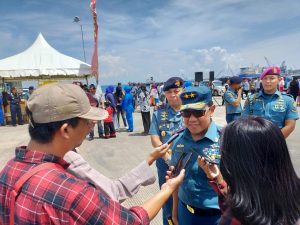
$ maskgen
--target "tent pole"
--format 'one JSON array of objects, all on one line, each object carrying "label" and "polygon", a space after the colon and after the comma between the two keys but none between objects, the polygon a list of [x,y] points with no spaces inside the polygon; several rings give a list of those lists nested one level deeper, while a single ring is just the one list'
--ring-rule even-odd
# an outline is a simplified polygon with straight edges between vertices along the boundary
[{"label": "tent pole", "polygon": [[87,76],[86,74],[85,79],[88,87],[88,81]]}]

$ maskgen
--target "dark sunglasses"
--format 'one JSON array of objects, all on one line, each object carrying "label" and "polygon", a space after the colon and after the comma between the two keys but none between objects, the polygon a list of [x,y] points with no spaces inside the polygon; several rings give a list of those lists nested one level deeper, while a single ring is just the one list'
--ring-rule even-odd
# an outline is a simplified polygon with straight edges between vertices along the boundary
[{"label": "dark sunglasses", "polygon": [[206,112],[206,110],[183,110],[182,112],[181,110],[181,115],[186,118],[192,117],[190,116],[192,115],[197,118],[204,116]]}]

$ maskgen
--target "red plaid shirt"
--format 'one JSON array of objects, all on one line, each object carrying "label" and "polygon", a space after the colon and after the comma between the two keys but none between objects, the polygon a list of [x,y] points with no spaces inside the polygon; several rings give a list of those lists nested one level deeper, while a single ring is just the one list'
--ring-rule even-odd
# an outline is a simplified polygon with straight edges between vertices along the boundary
[{"label": "red plaid shirt", "polygon": [[21,225],[28,224],[105,224],[109,225],[116,224],[128,224],[132,225],[143,224],[149,224],[149,220],[147,212],[142,207],[135,207],[127,209],[110,199],[104,191],[97,189],[86,181],[76,178],[65,170],[69,166],[64,160],[55,156],[36,151],[26,150],[26,147],[20,147],[16,149],[16,157],[8,162],[0,174],[0,224],[9,225],[10,201],[10,196],[13,186],[18,179],[29,170],[39,164],[47,162],[53,162],[61,165],[63,169],[42,170],[30,178],[23,186],[16,200],[15,209],[15,224]]}]

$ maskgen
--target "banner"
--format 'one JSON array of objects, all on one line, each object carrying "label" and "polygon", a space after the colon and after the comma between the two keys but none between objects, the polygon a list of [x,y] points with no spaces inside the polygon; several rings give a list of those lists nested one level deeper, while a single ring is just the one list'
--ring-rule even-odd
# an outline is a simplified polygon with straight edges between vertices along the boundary
[{"label": "banner", "polygon": [[98,26],[97,19],[96,4],[96,0],[91,0],[90,6],[93,18],[94,32],[94,48],[92,57],[91,68],[92,75],[94,75],[96,79],[97,85],[98,83]]}]

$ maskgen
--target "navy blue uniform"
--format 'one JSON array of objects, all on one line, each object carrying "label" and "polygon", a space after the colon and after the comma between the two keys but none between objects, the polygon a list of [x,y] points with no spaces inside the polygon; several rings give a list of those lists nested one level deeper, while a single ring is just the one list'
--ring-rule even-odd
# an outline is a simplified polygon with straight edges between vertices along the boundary
[{"label": "navy blue uniform", "polygon": [[244,105],[244,108],[242,114],[243,116],[254,115],[266,118],[276,124],[280,128],[284,128],[286,120],[295,120],[299,119],[297,108],[296,104],[292,96],[277,91],[272,95],[268,95],[261,91],[259,93],[255,93],[248,98]]},{"label": "navy blue uniform", "polygon": [[[220,147],[219,143],[220,139],[220,127],[216,125],[212,120],[211,123],[206,133],[203,138],[195,142],[187,128],[174,142],[172,149],[172,156],[171,163],[175,166],[182,153],[188,153],[193,150],[193,154],[191,160],[186,168],[185,178],[179,189],[178,198],[179,198],[178,207],[178,221],[180,225],[195,225],[212,224],[210,225],[218,224],[221,214],[218,203],[218,198],[217,194],[208,183],[207,177],[203,170],[198,165],[197,159],[198,155],[204,155],[203,150],[211,149],[218,152]],[[202,215],[196,212],[201,212],[204,214]]]},{"label": "navy blue uniform", "polygon": [[0,92],[0,125],[3,126],[4,126],[4,119],[3,106],[2,95]]},{"label": "navy blue uniform", "polygon": [[[162,143],[164,143],[171,137],[173,132],[183,127],[183,121],[180,112],[177,112],[171,107],[167,104],[153,113],[151,125],[149,132],[150,135],[158,135]],[[157,172],[158,170],[159,186],[160,186],[166,182],[165,177],[166,173],[169,168],[165,161],[161,158],[156,160]],[[172,216],[172,196],[166,203],[163,208],[163,219],[164,225],[168,225],[167,218]]]},{"label": "navy blue uniform", "polygon": [[23,124],[21,109],[21,105],[20,107],[21,101],[21,95],[17,93],[16,94],[10,93],[12,94],[8,95],[8,99],[10,102],[11,119],[13,127],[14,126],[16,126],[16,116],[18,119],[18,124],[21,125]]},{"label": "navy blue uniform", "polygon": [[241,114],[242,110],[241,102],[237,107],[234,107],[232,104],[232,103],[237,100],[238,96],[236,91],[230,87],[229,87],[227,91],[224,93],[224,97],[226,109],[226,119],[227,123],[229,123],[239,118]]}]

